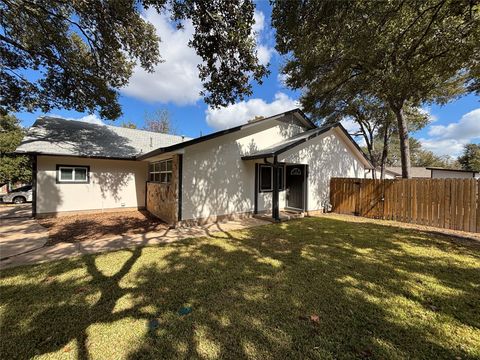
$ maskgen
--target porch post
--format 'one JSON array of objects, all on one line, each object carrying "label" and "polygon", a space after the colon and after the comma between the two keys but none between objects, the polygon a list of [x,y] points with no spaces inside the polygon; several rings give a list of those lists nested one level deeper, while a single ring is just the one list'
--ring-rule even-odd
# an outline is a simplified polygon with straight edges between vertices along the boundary
[{"label": "porch post", "polygon": [[258,201],[259,183],[259,164],[257,163],[255,163],[255,170],[254,193],[254,214],[258,214]]},{"label": "porch post", "polygon": [[35,218],[37,214],[37,155],[35,154],[31,157],[32,163],[32,217]]},{"label": "porch post", "polygon": [[279,189],[278,168],[278,159],[276,155],[274,156],[273,165],[273,182],[272,203],[272,218],[276,220],[276,221],[280,221],[279,210]]}]

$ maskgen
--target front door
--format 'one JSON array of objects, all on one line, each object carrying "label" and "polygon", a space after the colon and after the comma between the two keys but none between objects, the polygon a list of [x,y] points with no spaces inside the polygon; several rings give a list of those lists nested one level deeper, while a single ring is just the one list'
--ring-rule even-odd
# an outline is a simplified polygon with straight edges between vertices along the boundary
[{"label": "front door", "polygon": [[286,187],[287,191],[286,206],[289,208],[304,210],[304,192],[305,170],[305,165],[286,165]]}]

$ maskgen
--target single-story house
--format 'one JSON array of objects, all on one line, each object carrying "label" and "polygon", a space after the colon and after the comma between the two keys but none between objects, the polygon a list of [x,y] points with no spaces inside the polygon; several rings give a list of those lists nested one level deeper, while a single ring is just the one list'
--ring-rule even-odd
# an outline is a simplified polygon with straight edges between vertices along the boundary
[{"label": "single-story house", "polygon": [[34,159],[34,191],[33,210],[35,216],[48,216],[84,212],[117,211],[121,209],[146,208],[149,212],[170,224],[187,223],[204,223],[232,217],[266,213],[279,221],[282,208],[306,213],[323,211],[329,204],[329,184],[331,177],[363,177],[372,166],[356,143],[340,124],[318,127],[299,110],[295,109],[274,116],[250,121],[245,124],[194,139],[139,130],[46,117],[39,118],[30,129],[16,152],[33,155]]},{"label": "single-story house", "polygon": [[[456,169],[451,169],[436,167],[411,167],[410,170],[412,178],[472,178],[478,178],[479,172],[475,171],[464,170]],[[387,169],[392,175],[393,173],[393,178],[402,178],[402,171],[401,167],[387,167]]]}]

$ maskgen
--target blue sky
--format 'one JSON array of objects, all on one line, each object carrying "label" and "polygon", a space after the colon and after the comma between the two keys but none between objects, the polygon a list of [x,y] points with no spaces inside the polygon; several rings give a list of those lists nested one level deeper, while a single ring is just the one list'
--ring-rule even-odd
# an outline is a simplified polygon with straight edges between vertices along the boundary
[{"label": "blue sky", "polygon": [[[160,109],[168,109],[178,134],[194,137],[240,124],[257,115],[267,116],[297,107],[299,94],[288,89],[283,85],[279,73],[283,59],[274,51],[274,33],[270,26],[270,8],[267,1],[259,1],[255,12],[257,39],[257,49],[260,61],[269,64],[270,75],[264,81],[262,85],[254,84],[253,95],[244,101],[219,110],[209,109],[199,95],[201,85],[196,67],[199,59],[193,50],[186,45],[193,29],[187,23],[185,29],[178,32],[166,17],[149,10],[145,15],[147,19],[154,24],[161,39],[160,51],[165,61],[157,66],[153,74],[146,73],[140,68],[136,69],[127,87],[121,90],[120,102],[124,113],[122,117],[114,122],[104,122],[108,124],[117,125],[124,121],[131,121],[142,127],[145,113]],[[423,108],[432,115],[432,123],[414,135],[425,147],[439,155],[457,156],[461,151],[463,144],[480,141],[480,96],[469,95],[452,102],[442,107],[435,105]],[[98,123],[102,121],[94,114],[82,114],[57,108],[49,114]],[[17,113],[24,126],[30,126],[41,113]],[[352,125],[346,122],[347,129]]]}]

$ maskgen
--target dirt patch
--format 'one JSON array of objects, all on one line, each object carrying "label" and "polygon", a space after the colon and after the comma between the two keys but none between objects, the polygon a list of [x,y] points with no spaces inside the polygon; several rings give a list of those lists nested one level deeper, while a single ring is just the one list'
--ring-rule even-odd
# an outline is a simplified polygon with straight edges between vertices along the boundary
[{"label": "dirt patch", "polygon": [[49,233],[49,240],[47,245],[51,245],[62,242],[80,242],[86,240],[96,240],[113,236],[140,234],[148,232],[164,231],[170,227],[167,224],[143,211],[130,211],[128,212],[102,213],[96,214],[65,216],[56,218],[40,219],[39,223],[48,229]]}]

